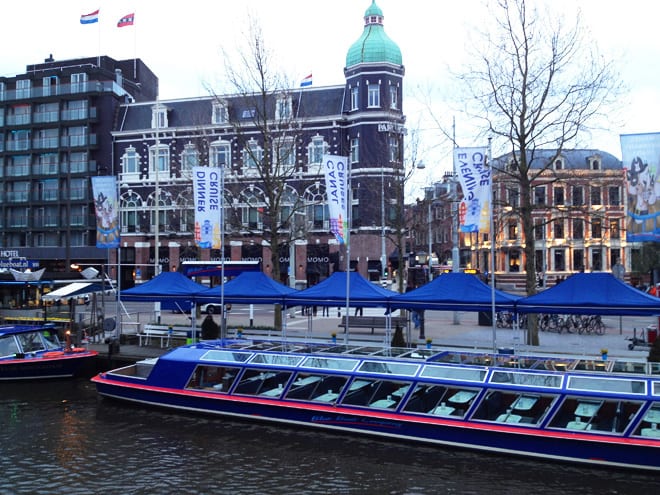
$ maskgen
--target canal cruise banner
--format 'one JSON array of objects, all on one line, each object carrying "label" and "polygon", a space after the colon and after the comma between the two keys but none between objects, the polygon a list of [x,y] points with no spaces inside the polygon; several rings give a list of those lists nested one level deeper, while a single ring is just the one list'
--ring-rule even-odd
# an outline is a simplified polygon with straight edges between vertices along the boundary
[{"label": "canal cruise banner", "polygon": [[643,133],[641,134],[629,134],[620,136],[627,191],[626,238],[628,242],[660,241],[660,227],[658,223],[660,212],[660,184],[658,180],[658,175],[660,171],[660,133]]},{"label": "canal cruise banner", "polygon": [[193,167],[193,186],[195,214],[195,224],[194,235],[195,243],[201,248],[221,249],[222,238],[221,231],[221,215],[222,195],[221,186],[223,169],[218,167]]},{"label": "canal cruise banner", "polygon": [[465,232],[475,232],[488,233],[490,229],[491,187],[491,169],[485,164],[488,151],[487,147],[472,147],[470,148],[455,148],[454,153],[454,165],[460,181],[464,198],[461,204],[461,222],[460,231]]},{"label": "canal cruise banner", "polygon": [[348,228],[348,211],[347,207],[348,203],[348,157],[327,154],[323,156],[323,164],[328,202],[328,210],[330,221],[330,230],[335,236],[340,244],[346,243]]},{"label": "canal cruise banner", "polygon": [[120,242],[119,221],[118,216],[117,187],[115,176],[96,176],[91,178],[97,226],[96,248],[119,248]]}]

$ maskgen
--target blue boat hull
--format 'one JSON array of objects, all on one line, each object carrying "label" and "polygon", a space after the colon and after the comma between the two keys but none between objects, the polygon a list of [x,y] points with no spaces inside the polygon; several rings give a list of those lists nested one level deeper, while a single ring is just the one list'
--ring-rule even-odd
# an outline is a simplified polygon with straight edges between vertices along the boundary
[{"label": "blue boat hull", "polygon": [[57,358],[27,357],[22,359],[0,360],[0,381],[34,380],[41,379],[67,378],[92,374],[97,353],[95,352],[80,353],[67,355]]}]

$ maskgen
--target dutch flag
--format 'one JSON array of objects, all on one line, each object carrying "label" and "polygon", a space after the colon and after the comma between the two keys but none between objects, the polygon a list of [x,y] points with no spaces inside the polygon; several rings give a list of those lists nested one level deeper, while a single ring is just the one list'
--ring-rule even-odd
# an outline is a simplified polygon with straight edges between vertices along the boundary
[{"label": "dutch flag", "polygon": [[99,9],[97,9],[97,10],[91,13],[83,15],[81,15],[80,19],[80,23],[83,24],[89,24],[98,22]]},{"label": "dutch flag", "polygon": [[312,74],[310,73],[309,75],[304,78],[301,82],[300,86],[303,87],[307,87],[312,85]]}]

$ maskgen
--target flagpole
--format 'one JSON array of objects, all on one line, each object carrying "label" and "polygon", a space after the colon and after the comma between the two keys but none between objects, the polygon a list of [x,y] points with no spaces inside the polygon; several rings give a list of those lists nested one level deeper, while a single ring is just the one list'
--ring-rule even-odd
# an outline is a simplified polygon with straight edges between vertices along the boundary
[{"label": "flagpole", "polygon": [[344,344],[348,346],[348,342],[350,330],[350,248],[350,233],[352,221],[351,211],[352,207],[351,169],[351,159],[349,154],[347,162],[346,196],[347,200],[346,213],[346,226],[347,226],[345,235],[346,253],[346,297],[345,308],[346,324],[344,338]]},{"label": "flagpole", "polygon": [[494,174],[494,169],[492,159],[492,138],[488,137],[488,160],[490,171],[490,230],[491,248],[490,265],[491,287],[491,314],[492,336],[492,341],[493,353],[497,353],[496,328],[495,290],[495,238],[494,217],[493,196]]},{"label": "flagpole", "polygon": [[[134,43],[134,60],[133,64],[134,74],[134,80],[137,81],[137,60],[136,62],[137,54],[137,29],[135,25],[135,17],[133,17],[133,21]],[[135,16],[135,12],[134,11],[133,16]]]}]

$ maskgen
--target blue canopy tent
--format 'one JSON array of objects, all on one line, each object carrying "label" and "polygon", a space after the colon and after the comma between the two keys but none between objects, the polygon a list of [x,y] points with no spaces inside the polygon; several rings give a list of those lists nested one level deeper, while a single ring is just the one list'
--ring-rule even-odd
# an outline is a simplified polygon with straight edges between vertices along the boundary
[{"label": "blue canopy tent", "polygon": [[[492,311],[493,293],[492,288],[477,277],[470,274],[453,272],[440,275],[431,282],[404,294],[398,294],[390,300],[391,308],[405,308],[415,310],[460,311]],[[496,289],[494,293],[495,311],[515,311],[516,302],[521,296],[512,295]]]},{"label": "blue canopy tent", "polygon": [[[325,280],[307,289],[299,291],[286,297],[286,306],[292,306],[300,305],[307,306],[345,306],[347,299],[347,281],[346,272],[335,272]],[[349,290],[348,299],[350,307],[380,307],[389,308],[389,302],[397,293],[383,288],[370,282],[357,272],[349,272],[348,288]]]},{"label": "blue canopy tent", "polygon": [[224,289],[220,285],[207,290],[200,295],[199,301],[208,302],[219,302],[222,294],[225,303],[238,304],[280,304],[284,305],[286,297],[299,291],[275,281],[262,272],[243,272],[235,278],[231,280],[224,285]]},{"label": "blue canopy tent", "polygon": [[[352,307],[382,307],[388,309],[387,313],[389,317],[389,300],[398,293],[383,288],[370,282],[357,272],[349,272],[349,277],[346,276],[346,272],[335,272],[325,280],[307,289],[299,291],[286,297],[286,306],[333,306],[340,307],[348,305]],[[391,329],[391,320],[387,318],[386,337],[388,337]],[[347,341],[350,329],[348,318],[346,327],[345,340]]]},{"label": "blue canopy tent", "polygon": [[[173,309],[176,307],[186,310],[189,308],[194,312],[194,307],[200,295],[209,289],[208,287],[194,282],[184,275],[178,272],[163,272],[152,279],[144,283],[129,289],[121,290],[119,296],[121,300],[126,301],[160,302],[166,304],[169,309]],[[196,338],[195,323],[195,319],[193,316],[192,321],[192,335],[194,339]]]},{"label": "blue canopy tent", "polygon": [[582,314],[594,315],[647,316],[660,315],[660,298],[649,295],[619,280],[609,273],[599,272],[597,273],[582,273],[574,274],[555,286],[537,294],[519,299],[517,303],[517,311],[523,313]]}]

